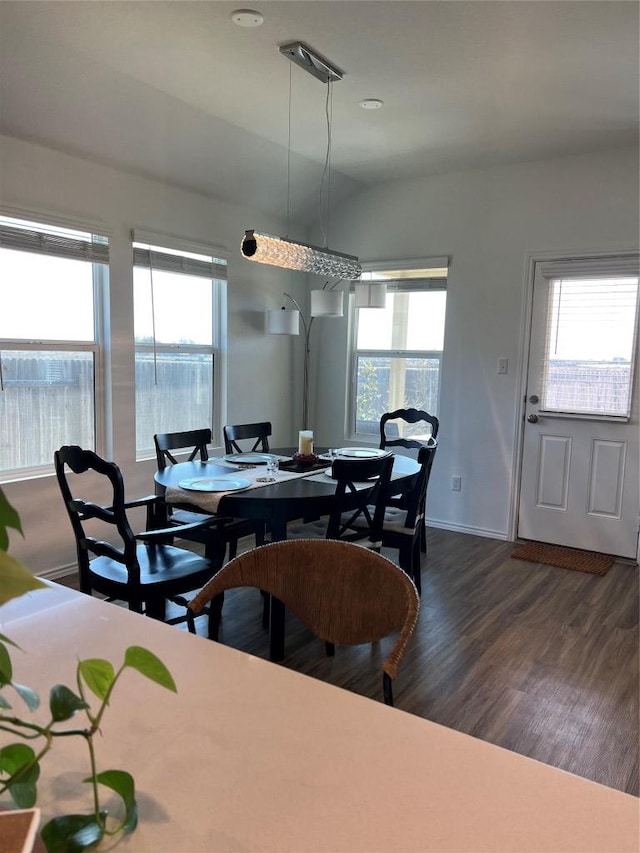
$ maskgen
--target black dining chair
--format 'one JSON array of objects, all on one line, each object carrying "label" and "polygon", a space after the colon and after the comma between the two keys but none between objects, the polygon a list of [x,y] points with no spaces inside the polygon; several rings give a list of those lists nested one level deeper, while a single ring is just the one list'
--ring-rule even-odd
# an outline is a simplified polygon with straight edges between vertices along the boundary
[{"label": "black dining chair", "polygon": [[[380,417],[380,448],[385,449],[391,447],[402,447],[406,449],[418,449],[426,444],[429,438],[437,439],[439,428],[439,418],[425,411],[412,408],[407,408],[385,413]],[[402,435],[405,429],[404,424],[414,425],[421,423],[426,424],[425,434],[414,437]]]},{"label": "black dining chair", "polygon": [[[62,446],[54,455],[56,476],[75,537],[79,572],[80,590],[87,594],[99,593],[111,601],[117,600],[127,602],[129,609],[172,624],[187,621],[190,632],[195,632],[192,612],[186,608],[185,594],[201,588],[224,563],[225,540],[214,531],[222,523],[212,516],[195,523],[157,530],[157,519],[165,516],[158,511],[163,499],[159,496],[150,496],[130,501],[126,500],[122,474],[117,464],[103,459],[94,452],[77,446]],[[168,536],[184,536],[197,529],[207,527],[210,531],[206,554],[202,556],[167,543]],[[145,531],[134,533],[126,512],[135,508],[146,508],[147,522]],[[95,473],[109,483],[109,505],[103,505],[88,498],[88,494],[105,494],[102,482],[95,479]],[[185,607],[184,616],[166,619],[166,600]]]},{"label": "black dining chair", "polygon": [[[187,462],[198,458],[205,463],[208,459],[208,447],[213,439],[209,427],[195,430],[154,435],[158,470],[163,471],[169,465],[175,464],[180,460],[173,454],[179,450],[188,452]],[[223,524],[215,532],[216,537],[222,535],[228,544],[229,560],[236,556],[239,539],[246,536],[255,536],[256,546],[265,542],[264,523],[247,519],[226,518]],[[167,507],[168,523],[181,525],[205,519],[209,515],[185,509]],[[210,531],[205,527],[188,531],[183,538],[206,544]]]},{"label": "black dining chair", "polygon": [[[398,550],[398,563],[414,582],[419,594],[421,593],[421,545],[425,522],[426,498],[429,479],[438,443],[432,439],[428,445],[419,449],[418,454],[419,471],[410,490],[403,494],[403,506],[386,505],[380,532],[380,543],[382,547]],[[355,527],[360,526],[356,520]]]},{"label": "black dining chair", "polygon": [[[378,458],[368,459],[335,459],[332,465],[331,476],[336,482],[335,499],[330,516],[298,525],[294,524],[287,531],[287,539],[316,539],[323,538],[347,541],[355,541],[367,539],[373,544],[379,544],[385,507],[388,499],[393,462],[392,453]],[[373,490],[362,485],[375,484]]]},{"label": "black dining chair", "polygon": [[[223,434],[226,454],[231,454],[256,451],[269,452],[269,437],[272,433],[272,426],[270,422],[258,422],[256,423],[233,425],[225,425],[223,428]],[[237,442],[254,440],[252,446],[243,447]]]},{"label": "black dining chair", "polygon": [[[436,440],[439,432],[439,419],[426,411],[413,408],[399,409],[383,414],[380,420],[380,448],[399,447],[410,450],[417,450],[428,445],[430,439]],[[413,426],[421,423],[426,424],[425,432],[419,435],[402,435],[408,425]],[[406,508],[404,497],[390,496],[389,505],[393,507]],[[426,531],[422,530],[421,535],[420,548],[422,552],[426,554]]]}]

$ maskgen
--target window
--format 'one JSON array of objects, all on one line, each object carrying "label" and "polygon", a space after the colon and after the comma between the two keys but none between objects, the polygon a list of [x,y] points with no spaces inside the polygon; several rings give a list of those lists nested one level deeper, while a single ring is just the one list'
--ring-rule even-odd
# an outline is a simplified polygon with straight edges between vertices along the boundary
[{"label": "window", "polygon": [[[351,434],[369,437],[379,435],[379,419],[384,412],[411,407],[426,410],[436,415],[438,411],[446,302],[447,262],[439,259],[432,266],[400,270],[373,269],[362,276],[370,281],[387,281],[385,308],[352,308],[354,316],[353,372],[351,414]],[[407,436],[422,427],[418,424],[405,426]]]},{"label": "window", "polygon": [[134,246],[134,309],[136,368],[136,439],[137,459],[143,459],[155,455],[153,436],[157,433],[181,431],[212,426],[219,373],[218,359],[221,324],[221,306],[223,285],[226,280],[226,261],[207,254],[135,241]]},{"label": "window", "polygon": [[541,411],[592,416],[629,418],[631,411],[636,320],[638,308],[638,276],[602,275],[593,278],[584,276],[553,278],[549,283],[546,337],[541,380]]},{"label": "window", "polygon": [[3,481],[52,471],[54,450],[65,444],[77,444],[95,450],[102,425],[102,407],[96,407],[101,378],[99,335],[101,297],[108,278],[109,247],[107,238],[88,233],[0,216],[0,273],[2,308],[0,312],[0,476]]}]

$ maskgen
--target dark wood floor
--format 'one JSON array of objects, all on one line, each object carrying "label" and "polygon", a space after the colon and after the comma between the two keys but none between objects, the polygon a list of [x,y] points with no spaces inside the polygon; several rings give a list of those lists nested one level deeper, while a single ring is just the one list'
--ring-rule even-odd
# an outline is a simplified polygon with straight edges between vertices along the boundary
[{"label": "dark wood floor", "polygon": [[[512,543],[434,529],[428,529],[428,560],[423,560],[421,612],[418,627],[394,686],[395,705],[400,709],[637,796],[639,792],[639,576],[638,567],[616,562],[605,578],[511,559]],[[337,647],[335,658],[326,657],[323,644],[289,614],[286,631],[286,667],[381,701],[381,665],[391,641],[356,647]],[[256,590],[235,590],[226,595],[220,641],[267,659],[269,640],[261,625],[261,597]],[[198,632],[206,634],[205,619],[199,619]]]},{"label": "dark wood floor", "polygon": [[[511,559],[512,544],[459,533],[430,529],[428,533],[428,559],[424,562],[422,604],[418,628],[393,689],[396,707],[629,793],[639,795],[639,703],[638,568],[617,562],[604,578]],[[293,617],[287,617],[285,666],[381,701],[381,663],[391,642],[357,647],[339,647],[334,658],[326,657],[323,644]],[[268,638],[262,628],[260,594],[252,590],[237,590],[226,594],[221,641],[259,656],[268,657]],[[203,619],[198,632],[207,632]]]}]

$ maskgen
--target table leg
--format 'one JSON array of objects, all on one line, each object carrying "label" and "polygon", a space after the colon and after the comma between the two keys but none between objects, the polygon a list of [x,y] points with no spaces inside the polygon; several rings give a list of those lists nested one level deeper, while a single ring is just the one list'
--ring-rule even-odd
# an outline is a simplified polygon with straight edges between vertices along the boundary
[{"label": "table leg", "polygon": [[[270,660],[276,662],[282,661],[284,657],[285,619],[285,607],[281,601],[271,595],[270,614]],[[281,519],[271,519],[270,524],[272,542],[286,540],[286,518]]]}]

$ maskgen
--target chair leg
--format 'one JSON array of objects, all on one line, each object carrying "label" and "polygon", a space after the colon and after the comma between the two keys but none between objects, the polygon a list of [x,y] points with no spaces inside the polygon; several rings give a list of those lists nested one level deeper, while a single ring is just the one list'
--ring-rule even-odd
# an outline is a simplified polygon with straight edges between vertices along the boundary
[{"label": "chair leg", "polygon": [[422,521],[420,529],[420,549],[423,554],[427,553],[426,528],[424,521]]},{"label": "chair leg", "polygon": [[263,629],[268,630],[270,623],[270,594],[262,590],[261,589],[261,593],[263,606],[262,625]]},{"label": "chair leg", "polygon": [[158,599],[148,599],[146,602],[146,615],[151,618],[161,621],[165,621],[166,617],[166,601],[163,597]]},{"label": "chair leg", "polygon": [[237,555],[238,539],[234,538],[228,540],[228,559],[231,560]]},{"label": "chair leg", "polygon": [[224,601],[224,592],[223,592],[213,598],[209,606],[208,633],[208,638],[212,640],[218,641],[219,637],[219,628],[220,626]]},{"label": "chair leg", "polygon": [[335,656],[335,644],[330,642],[325,642],[325,648],[327,656]]},{"label": "chair leg", "polygon": [[393,706],[393,700],[392,681],[387,673],[383,673],[383,693],[385,704]]},{"label": "chair leg", "polygon": [[417,538],[412,547],[412,570],[411,575],[416,587],[418,594],[421,595],[421,552],[420,543]]}]

